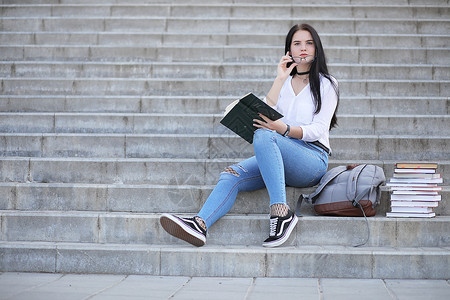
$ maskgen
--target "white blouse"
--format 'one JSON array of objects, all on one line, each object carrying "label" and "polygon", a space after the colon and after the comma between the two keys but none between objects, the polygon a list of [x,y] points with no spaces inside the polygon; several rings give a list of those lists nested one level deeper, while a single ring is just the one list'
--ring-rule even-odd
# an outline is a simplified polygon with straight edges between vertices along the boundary
[{"label": "white blouse", "polygon": [[[310,142],[318,141],[331,150],[329,139],[329,129],[332,117],[335,111],[337,104],[337,95],[330,81],[320,74],[321,88],[321,96],[322,104],[320,112],[314,115],[315,109],[314,100],[312,96],[309,84],[296,96],[291,83],[293,76],[289,76],[282,87],[277,104],[274,108],[285,116],[281,119],[291,126],[300,126],[303,130],[303,141]],[[331,78],[337,83],[335,79]]]}]

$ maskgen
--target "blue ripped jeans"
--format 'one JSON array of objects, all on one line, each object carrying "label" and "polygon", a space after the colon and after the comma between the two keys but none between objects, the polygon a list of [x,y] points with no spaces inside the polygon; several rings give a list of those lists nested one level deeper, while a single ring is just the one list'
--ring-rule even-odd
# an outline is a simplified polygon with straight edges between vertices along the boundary
[{"label": "blue ripped jeans", "polygon": [[259,129],[255,131],[253,143],[255,155],[254,156],[230,167],[238,174],[227,172],[222,172],[219,180],[198,214],[205,222],[208,228],[229,211],[235,202],[238,192],[243,191],[252,191],[266,187],[268,191],[271,205],[278,203],[286,203],[286,185],[296,187],[308,187],[316,185],[327,170],[328,164],[328,154],[321,148],[298,139],[284,137],[276,132],[265,129]]}]

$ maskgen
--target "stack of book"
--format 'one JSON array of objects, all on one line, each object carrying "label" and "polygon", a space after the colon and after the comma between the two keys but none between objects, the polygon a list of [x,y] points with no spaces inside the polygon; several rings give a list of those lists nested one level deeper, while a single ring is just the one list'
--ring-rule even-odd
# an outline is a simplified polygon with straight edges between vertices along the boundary
[{"label": "stack of book", "polygon": [[438,207],[442,197],[439,193],[443,188],[437,184],[444,182],[441,176],[437,171],[438,163],[396,163],[393,176],[386,185],[390,187],[391,193],[390,199],[391,201],[391,212],[387,212],[387,217],[412,217],[429,218],[435,216],[434,208]]}]

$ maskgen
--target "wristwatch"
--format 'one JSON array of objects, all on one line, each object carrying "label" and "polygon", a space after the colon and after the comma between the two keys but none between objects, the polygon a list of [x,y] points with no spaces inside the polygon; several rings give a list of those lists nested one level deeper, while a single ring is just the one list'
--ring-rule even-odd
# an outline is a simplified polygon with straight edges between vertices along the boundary
[{"label": "wristwatch", "polygon": [[288,135],[290,131],[290,125],[289,124],[285,124],[287,125],[287,129],[283,135],[284,137],[288,136]]}]

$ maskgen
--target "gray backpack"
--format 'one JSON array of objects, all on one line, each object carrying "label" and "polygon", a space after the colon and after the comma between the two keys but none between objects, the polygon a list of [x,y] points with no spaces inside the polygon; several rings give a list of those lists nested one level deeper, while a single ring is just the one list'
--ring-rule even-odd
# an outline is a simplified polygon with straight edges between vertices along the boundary
[{"label": "gray backpack", "polygon": [[321,179],[317,188],[312,194],[304,194],[300,196],[297,204],[296,215],[301,217],[301,205],[303,200],[314,205],[315,212],[319,215],[346,216],[374,216],[376,213],[375,207],[379,202],[381,192],[379,187],[386,181],[385,176],[382,168],[374,165],[363,164],[355,166],[339,166],[329,170]]}]

